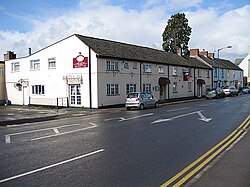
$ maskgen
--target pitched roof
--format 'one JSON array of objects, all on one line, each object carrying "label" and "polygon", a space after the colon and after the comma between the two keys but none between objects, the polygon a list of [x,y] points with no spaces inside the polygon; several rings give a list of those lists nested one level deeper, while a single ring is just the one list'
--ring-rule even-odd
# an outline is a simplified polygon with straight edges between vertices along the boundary
[{"label": "pitched roof", "polygon": [[148,62],[155,63],[159,63],[171,65],[175,65],[188,67],[192,67],[209,69],[211,68],[198,60],[194,58],[185,58],[173,53],[167,52],[160,50],[130,44],[102,39],[84,36],[77,34],[74,35],[79,38],[79,39],[93,50],[99,57],[114,58],[136,61]]},{"label": "pitched roof", "polygon": [[223,64],[228,67],[228,69],[232,70],[236,70],[243,71],[242,69],[230,61],[229,60],[221,59],[217,59],[215,60],[219,61],[219,63]]}]

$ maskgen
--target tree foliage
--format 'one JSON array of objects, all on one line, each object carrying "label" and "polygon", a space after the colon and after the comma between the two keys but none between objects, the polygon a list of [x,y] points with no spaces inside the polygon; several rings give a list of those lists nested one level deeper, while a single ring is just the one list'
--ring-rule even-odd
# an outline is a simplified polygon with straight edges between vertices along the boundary
[{"label": "tree foliage", "polygon": [[188,42],[189,42],[192,29],[188,24],[188,19],[186,18],[184,13],[177,13],[177,14],[170,16],[172,17],[168,20],[167,25],[162,35],[163,37],[163,50],[167,52],[172,52],[177,54],[178,50],[181,50],[181,54],[183,55],[187,54],[188,50]]}]

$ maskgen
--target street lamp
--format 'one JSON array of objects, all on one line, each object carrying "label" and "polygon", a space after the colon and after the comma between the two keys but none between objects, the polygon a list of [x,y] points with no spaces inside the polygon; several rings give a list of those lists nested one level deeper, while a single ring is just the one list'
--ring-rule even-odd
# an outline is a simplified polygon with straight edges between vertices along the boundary
[{"label": "street lamp", "polygon": [[217,70],[218,77],[218,81],[217,88],[219,84],[219,88],[220,86],[219,72],[219,51],[224,49],[231,48],[233,47],[230,45],[225,47],[220,48],[217,50],[218,58],[217,67],[218,65]]},{"label": "street lamp", "polygon": [[224,47],[220,48],[217,50],[218,58],[219,60],[219,51],[227,48],[231,48],[233,47],[229,45],[229,46]]}]

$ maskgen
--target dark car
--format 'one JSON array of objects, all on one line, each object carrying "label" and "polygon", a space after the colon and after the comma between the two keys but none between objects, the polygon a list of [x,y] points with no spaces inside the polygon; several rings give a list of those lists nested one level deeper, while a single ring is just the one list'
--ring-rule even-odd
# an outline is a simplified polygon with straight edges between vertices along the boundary
[{"label": "dark car", "polygon": [[207,99],[217,98],[221,98],[226,96],[224,92],[221,88],[208,88],[206,91],[206,95],[205,95]]}]

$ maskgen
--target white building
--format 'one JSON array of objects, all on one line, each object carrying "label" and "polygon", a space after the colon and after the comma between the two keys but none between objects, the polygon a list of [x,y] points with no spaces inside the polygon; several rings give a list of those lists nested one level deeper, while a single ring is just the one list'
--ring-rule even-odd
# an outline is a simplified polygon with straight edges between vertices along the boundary
[{"label": "white building", "polygon": [[250,84],[250,45],[248,48],[248,55],[242,60],[238,66],[242,69],[244,70],[244,75],[242,76],[246,77],[246,82],[249,86]]},{"label": "white building", "polygon": [[7,95],[12,104],[23,105],[46,105],[97,108],[112,105],[124,104],[127,92],[141,91],[150,92],[162,101],[166,100],[190,97],[199,97],[205,95],[205,87],[211,87],[212,69],[208,66],[194,58],[184,58],[175,54],[149,48],[112,41],[78,35],[74,34],[26,57],[15,59],[6,60],[6,79]]}]

